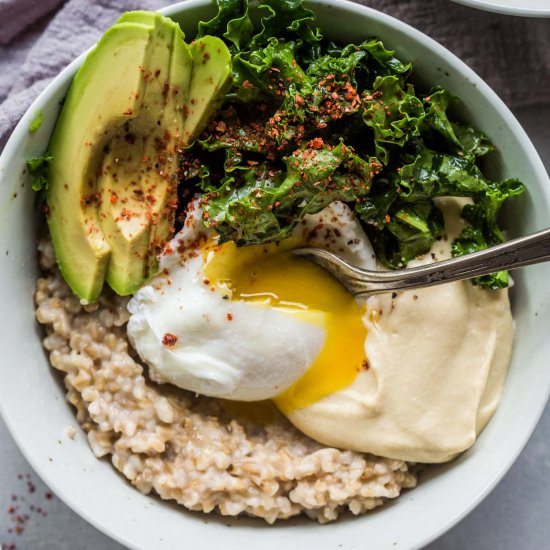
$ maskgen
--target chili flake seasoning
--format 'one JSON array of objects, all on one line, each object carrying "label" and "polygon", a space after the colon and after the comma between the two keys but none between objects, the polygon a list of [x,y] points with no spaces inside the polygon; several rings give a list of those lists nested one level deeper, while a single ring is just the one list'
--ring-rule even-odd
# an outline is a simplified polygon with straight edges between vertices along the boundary
[{"label": "chili flake seasoning", "polygon": [[170,348],[174,347],[178,340],[177,336],[171,333],[165,333],[162,340],[162,344],[166,347]]}]

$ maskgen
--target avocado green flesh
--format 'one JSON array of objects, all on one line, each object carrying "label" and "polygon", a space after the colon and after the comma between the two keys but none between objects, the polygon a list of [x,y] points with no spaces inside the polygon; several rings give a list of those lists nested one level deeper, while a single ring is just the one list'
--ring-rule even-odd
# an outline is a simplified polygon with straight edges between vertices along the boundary
[{"label": "avocado green flesh", "polygon": [[155,274],[158,268],[157,255],[174,231],[179,153],[201,131],[224,94],[231,70],[230,54],[221,40],[205,37],[189,48],[179,25],[158,14],[149,12],[129,12],[107,31],[74,78],[49,146],[52,158],[47,198],[49,226],[60,271],[71,288],[84,302],[97,302],[105,279],[117,294],[126,295],[135,292],[147,278]]},{"label": "avocado green flesh", "polygon": [[192,42],[190,49],[193,60],[193,67],[184,130],[184,138],[189,142],[196,136],[200,134],[205,127],[213,113],[218,109],[223,98],[231,83],[231,56],[222,40],[217,37],[205,36]]},{"label": "avocado green flesh", "polygon": [[139,111],[133,119],[120,129],[109,145],[110,151],[98,182],[102,197],[100,204],[100,223],[112,251],[105,279],[118,295],[127,295],[135,292],[149,274],[147,268],[151,227],[151,205],[146,201],[151,195],[149,188],[165,186],[164,182],[159,180],[157,162],[159,141],[166,130],[166,126],[162,124],[165,106],[170,101],[165,87],[170,80],[170,64],[175,24],[158,14],[134,13],[130,12],[127,17],[133,14],[134,19],[149,20],[152,24],[147,27],[151,32],[146,65],[140,68],[146,82]]},{"label": "avocado green flesh", "polygon": [[144,150],[143,140],[137,140],[130,151],[123,136],[114,136],[109,145],[109,151],[104,158],[100,177],[98,179],[98,187],[101,198],[100,205],[100,222],[105,238],[111,247],[111,254],[106,274],[106,280],[117,293],[125,295],[136,291],[145,276],[144,261],[147,253],[150,229],[148,221],[143,214],[142,195],[140,181],[141,158]]},{"label": "avocado green flesh", "polygon": [[[74,292],[84,301],[95,302],[101,291],[112,248],[105,239],[100,224],[97,206],[95,175],[100,165],[105,147],[117,129],[138,110],[145,83],[138,68],[146,63],[147,45],[150,39],[150,30],[140,25],[124,23],[108,30],[75,77],[56,125],[49,147],[53,160],[50,166],[47,200],[48,210],[48,222],[58,264],[65,279]],[[116,78],[111,74],[116,66]],[[98,91],[96,82],[102,83]]]},{"label": "avocado green flesh", "polygon": [[[166,140],[166,149],[162,165],[162,173],[165,178],[177,173],[179,165],[179,151],[189,143],[183,139],[185,119],[184,108],[188,101],[193,61],[188,46],[184,41],[184,34],[177,25],[173,37],[172,49],[173,53],[170,65],[170,86],[167,103],[164,110],[162,127],[169,129],[162,138]],[[175,203],[177,199],[177,182],[166,178],[163,185],[156,185],[150,190],[154,200],[152,207],[152,214],[154,222],[151,228],[149,247],[150,253],[148,261],[148,270],[150,274],[154,274],[158,266],[157,257],[167,239],[173,234],[175,218]]]},{"label": "avocado green flesh", "polygon": [[145,26],[155,26],[155,25],[159,18],[159,14],[152,12],[140,10],[135,11],[127,12],[121,15],[116,24],[127,22],[141,24]]}]

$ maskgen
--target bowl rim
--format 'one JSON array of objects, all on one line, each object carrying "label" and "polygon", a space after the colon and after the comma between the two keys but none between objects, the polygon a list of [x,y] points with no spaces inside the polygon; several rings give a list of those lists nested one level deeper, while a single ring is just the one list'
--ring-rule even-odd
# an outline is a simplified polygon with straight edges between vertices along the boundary
[{"label": "bowl rim", "polygon": [[[525,149],[527,159],[537,173],[550,184],[547,172],[533,144],[513,114],[500,98],[484,80],[459,58],[438,42],[424,33],[404,22],[380,11],[348,0],[304,0],[307,6],[323,5],[340,10],[366,15],[373,20],[385,24],[423,44],[450,63],[459,67],[463,77],[474,83],[484,97],[490,100],[500,116],[511,128],[516,136],[521,139]],[[87,510],[83,500],[76,500],[68,494],[62,481],[51,475],[25,445],[24,441],[20,438],[11,415],[0,398],[0,413],[11,435],[25,458],[37,474],[68,507],[104,534],[129,548],[142,550],[142,548],[114,529],[112,524],[107,525],[99,521]],[[459,522],[485,498],[505,475],[521,453],[536,427],[542,415],[550,396],[550,382],[544,392],[545,397],[532,412],[532,420],[518,440],[514,451],[502,462],[501,467],[488,477],[483,489],[461,509],[436,529],[415,540],[412,548],[419,548],[435,540]],[[0,176],[5,172],[13,155],[28,132],[28,128],[40,106],[71,82],[74,75],[94,45],[81,54],[56,76],[31,104],[13,131],[0,156]],[[158,12],[169,17],[174,16],[194,8],[200,8],[212,4],[211,0],[185,0],[160,8]]]},{"label": "bowl rim", "polygon": [[542,7],[526,7],[518,3],[515,5],[511,5],[507,3],[502,3],[501,0],[452,0],[452,1],[469,7],[500,14],[524,17],[531,17],[546,18],[550,17],[550,7],[546,8]]}]

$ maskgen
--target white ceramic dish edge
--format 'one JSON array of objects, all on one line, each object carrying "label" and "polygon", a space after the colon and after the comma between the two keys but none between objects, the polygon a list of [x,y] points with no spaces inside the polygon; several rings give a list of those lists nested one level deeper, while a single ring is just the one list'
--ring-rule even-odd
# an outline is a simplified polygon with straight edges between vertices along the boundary
[{"label": "white ceramic dish edge", "polygon": [[536,0],[527,3],[531,5],[526,6],[524,1],[520,0],[452,0],[452,1],[469,7],[476,8],[481,10],[513,16],[546,18],[550,17],[550,5],[542,0]]},{"label": "white ceramic dish edge", "polygon": [[[534,148],[516,120],[492,90],[458,59],[418,31],[379,12],[340,0],[329,2],[321,0],[312,4],[319,5],[328,4],[363,16],[367,14],[373,19],[384,22],[437,50],[451,67],[456,67],[487,96],[508,126],[523,142],[527,158],[541,178],[548,180],[541,162]],[[492,473],[492,477],[485,480],[484,489],[466,503],[458,503],[453,513],[428,533],[418,532],[405,539],[401,539],[399,546],[415,548],[425,544],[437,537],[457,522],[488,494],[508,469],[522,449],[536,425],[550,392],[550,376],[540,384],[540,390],[536,400],[537,406],[528,410],[524,418],[522,436],[516,442],[514,452],[509,453]],[[135,538],[111,527],[90,508],[84,500],[76,498],[64,478],[55,478],[39,459],[35,449],[31,450],[20,429],[21,421],[15,412],[7,406],[0,387],[0,410],[14,438],[33,467],[59,497],[83,517],[95,526],[120,542],[136,549],[147,548],[135,542]],[[0,178],[8,171],[11,163],[18,156],[17,145],[28,139],[28,128],[36,112],[53,97],[58,97],[68,85],[68,80],[87,54],[83,54],[61,73],[33,104],[22,119],[10,139],[0,160]],[[288,525],[270,528],[272,535],[261,543],[267,549],[280,545],[282,531],[292,530],[292,541],[283,535],[285,544],[290,548],[299,548],[305,543],[297,528]],[[332,537],[329,530],[340,532],[343,527],[348,530],[347,536],[341,533],[345,548],[356,547],[349,535],[361,537],[363,521],[357,519],[320,529],[328,545]],[[208,4],[203,0],[190,0],[164,9],[163,14],[172,15],[191,8]],[[400,498],[404,501],[411,502],[416,498],[414,490]],[[243,547],[232,544],[229,536],[224,540],[226,548]],[[186,516],[197,523],[201,521],[201,516]],[[313,536],[312,528],[305,528],[309,536]],[[80,433],[77,438],[82,443],[86,440]],[[247,529],[248,537],[253,532],[264,531],[256,529],[252,531]],[[371,517],[380,518],[380,512]],[[454,471],[450,467],[446,475]],[[171,546],[161,545],[165,549]]]}]

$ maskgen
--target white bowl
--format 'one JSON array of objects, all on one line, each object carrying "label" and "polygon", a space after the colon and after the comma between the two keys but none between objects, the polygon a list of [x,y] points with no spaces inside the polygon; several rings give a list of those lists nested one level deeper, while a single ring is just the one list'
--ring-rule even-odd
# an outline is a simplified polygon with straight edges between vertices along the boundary
[{"label": "white bowl", "polygon": [[[59,103],[84,56],[80,57],[58,76],[29,109],[14,132],[0,159],[0,305],[1,363],[0,408],[9,429],[31,465],[58,496],[83,517],[110,536],[132,548],[161,550],[185,547],[215,547],[222,544],[225,550],[261,547],[265,550],[295,549],[313,547],[324,549],[369,547],[378,549],[416,548],[436,538],[471,510],[500,480],[521,451],[539,419],[550,390],[550,371],[547,367],[550,343],[545,331],[550,324],[550,309],[541,306],[550,302],[550,265],[533,266],[517,273],[513,292],[517,329],[514,353],[500,408],[473,448],[451,464],[432,468],[423,476],[418,487],[377,511],[361,517],[348,517],[327,526],[301,520],[282,522],[272,527],[255,520],[222,518],[193,513],[155,498],[141,495],[116,473],[109,461],[94,458],[80,429],[74,442],[65,435],[65,428],[76,424],[72,408],[64,401],[64,391],[41,346],[41,332],[34,319],[33,294],[37,275],[36,254],[37,218],[28,176],[24,174],[26,160],[44,152],[57,115]],[[506,210],[507,227],[512,237],[546,227],[550,208],[550,182],[536,151],[519,124],[495,93],[459,59],[424,34],[380,12],[340,0],[317,0],[308,4],[317,12],[319,24],[333,38],[355,42],[367,36],[378,36],[402,58],[413,61],[418,81],[441,84],[464,100],[463,115],[474,122],[493,139],[499,151],[488,168],[499,177],[517,176],[526,183],[529,191]],[[167,8],[162,12],[180,21],[188,36],[192,36],[198,20],[212,15],[215,7],[207,0],[190,0]],[[40,109],[45,113],[43,124],[35,135],[27,132],[32,119]]]},{"label": "white bowl", "polygon": [[472,7],[487,11],[510,15],[529,17],[550,17],[550,4],[549,0],[452,0],[452,1]]}]

